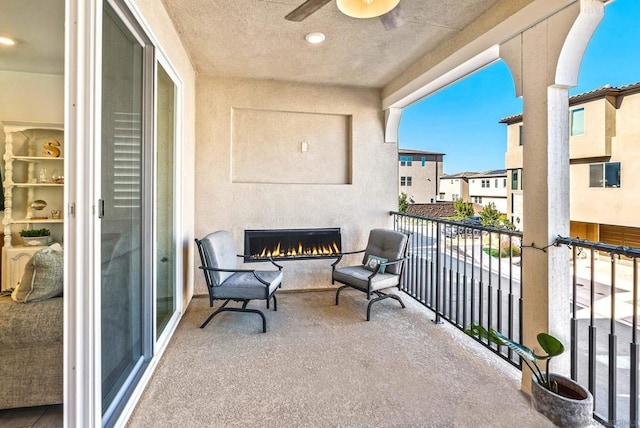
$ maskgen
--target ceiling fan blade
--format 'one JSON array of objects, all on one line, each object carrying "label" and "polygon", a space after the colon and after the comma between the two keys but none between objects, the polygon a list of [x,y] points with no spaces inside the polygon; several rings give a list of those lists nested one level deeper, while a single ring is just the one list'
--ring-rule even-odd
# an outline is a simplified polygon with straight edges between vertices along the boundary
[{"label": "ceiling fan blade", "polygon": [[331,1],[332,0],[306,0],[306,1],[287,15],[284,18],[291,21],[299,22],[303,20]]},{"label": "ceiling fan blade", "polygon": [[396,7],[387,13],[382,15],[379,17],[383,25],[387,31],[395,29],[403,25],[407,22],[406,16],[404,12],[401,7],[399,3]]}]

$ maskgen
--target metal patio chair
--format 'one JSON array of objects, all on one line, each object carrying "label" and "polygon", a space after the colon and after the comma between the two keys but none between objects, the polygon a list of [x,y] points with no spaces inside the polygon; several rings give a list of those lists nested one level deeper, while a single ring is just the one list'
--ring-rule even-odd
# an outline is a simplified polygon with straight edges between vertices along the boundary
[{"label": "metal patio chair", "polygon": [[[202,264],[200,268],[203,272],[209,293],[210,307],[213,307],[215,300],[224,300],[224,303],[203,322],[200,328],[204,328],[216,315],[222,312],[241,312],[258,314],[262,318],[263,332],[266,332],[266,319],[261,310],[246,308],[251,300],[266,300],[268,310],[270,300],[273,299],[274,312],[277,310],[277,302],[275,292],[281,284],[283,277],[282,267],[269,258],[270,262],[279,270],[238,269],[237,257],[245,257],[236,254],[232,236],[228,231],[217,231],[209,234],[200,240],[195,239]],[[242,302],[242,307],[226,307],[230,301]]]},{"label": "metal patio chair", "polygon": [[[369,301],[367,308],[367,321],[370,320],[371,305],[376,302],[388,298],[396,299],[404,309],[404,304],[399,296],[395,294],[387,294],[382,291],[393,287],[400,289],[401,281],[408,250],[408,235],[404,233],[385,229],[373,229],[370,233],[366,249],[358,251],[343,253],[332,265],[332,284],[336,282],[344,284],[336,290],[336,305],[339,305],[339,297],[342,290],[349,287],[366,293]],[[338,267],[343,255],[357,254],[364,253],[362,264],[354,266]],[[371,298],[372,294],[378,297]]]}]

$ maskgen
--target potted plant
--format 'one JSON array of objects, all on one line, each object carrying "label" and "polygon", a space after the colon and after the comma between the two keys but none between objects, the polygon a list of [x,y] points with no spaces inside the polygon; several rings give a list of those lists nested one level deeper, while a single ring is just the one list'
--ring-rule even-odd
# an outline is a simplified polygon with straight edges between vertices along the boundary
[{"label": "potted plant", "polygon": [[[510,339],[492,328],[487,331],[483,326],[473,324],[464,332],[474,337],[482,338],[496,344],[506,346],[516,352],[533,373],[532,390],[531,399],[535,409],[546,416],[557,425],[563,427],[579,427],[588,426],[593,420],[593,398],[590,392],[572,379],[549,372],[549,364],[551,359],[562,354],[565,348],[558,339],[547,333],[538,333],[537,339],[540,346],[546,353],[546,355],[537,355],[529,348]],[[539,366],[540,362],[544,362],[544,370]]]},{"label": "potted plant", "polygon": [[45,228],[40,229],[24,229],[19,232],[25,246],[35,246],[48,245],[51,241],[50,230]]}]

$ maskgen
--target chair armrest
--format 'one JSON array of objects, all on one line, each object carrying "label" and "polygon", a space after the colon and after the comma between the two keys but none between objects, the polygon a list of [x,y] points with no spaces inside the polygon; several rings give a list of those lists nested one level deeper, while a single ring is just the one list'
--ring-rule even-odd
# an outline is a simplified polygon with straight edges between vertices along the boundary
[{"label": "chair armrest", "polygon": [[380,266],[387,266],[396,264],[400,263],[409,259],[409,257],[407,256],[393,261],[383,262],[380,263]]},{"label": "chair armrest", "polygon": [[[273,257],[269,257],[267,258],[269,262],[280,270],[284,269],[282,268],[284,267],[280,265],[275,262],[272,258]],[[243,258],[247,258],[247,257],[251,258],[253,256],[247,255],[241,255],[237,254],[236,257]]]},{"label": "chair armrest", "polygon": [[225,269],[209,267],[203,266],[201,266],[198,268],[209,271],[226,272],[240,272],[251,273],[255,272],[255,269]]},{"label": "chair armrest", "polygon": [[351,255],[365,252],[364,248],[363,250],[354,251],[350,252],[342,252],[338,255],[337,256],[337,260],[333,263],[331,264],[332,268],[336,269],[335,268],[335,266],[341,261],[343,256],[346,255]]},{"label": "chair armrest", "polygon": [[200,266],[199,268],[205,270],[209,271],[226,272],[231,272],[238,273],[236,272],[245,273],[252,273],[255,278],[261,283],[267,287],[271,284],[270,283],[262,279],[256,272],[256,270],[252,269],[224,269],[209,267]]}]

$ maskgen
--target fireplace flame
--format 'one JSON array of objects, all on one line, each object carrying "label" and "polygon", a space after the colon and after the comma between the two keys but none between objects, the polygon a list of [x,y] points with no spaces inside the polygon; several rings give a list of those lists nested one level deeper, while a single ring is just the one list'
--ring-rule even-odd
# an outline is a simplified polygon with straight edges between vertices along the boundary
[{"label": "fireplace flame", "polygon": [[276,258],[297,257],[303,257],[326,256],[339,255],[340,251],[336,241],[330,244],[318,246],[314,245],[309,247],[304,247],[301,242],[294,246],[285,250],[282,246],[281,242],[278,242],[275,248],[264,247],[261,252],[260,252],[251,256],[255,258],[267,258],[272,257]]}]

